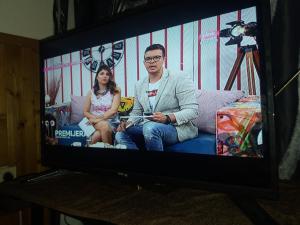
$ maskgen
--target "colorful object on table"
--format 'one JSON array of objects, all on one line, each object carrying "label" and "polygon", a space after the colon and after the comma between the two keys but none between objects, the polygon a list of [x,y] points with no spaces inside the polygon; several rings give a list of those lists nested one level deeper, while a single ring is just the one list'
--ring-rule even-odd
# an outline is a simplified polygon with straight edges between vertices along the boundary
[{"label": "colorful object on table", "polygon": [[248,98],[244,98],[237,102],[231,104],[218,110],[216,115],[217,127],[217,154],[220,155],[232,156],[249,157],[257,157],[262,158],[263,154],[261,146],[262,146],[262,141],[261,132],[262,128],[261,107],[259,99],[254,96],[249,96]]}]

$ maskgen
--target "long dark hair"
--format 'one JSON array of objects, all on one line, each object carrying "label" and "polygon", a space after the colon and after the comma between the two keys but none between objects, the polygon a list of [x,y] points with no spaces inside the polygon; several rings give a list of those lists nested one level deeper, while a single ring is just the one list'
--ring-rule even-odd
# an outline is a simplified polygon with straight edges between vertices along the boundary
[{"label": "long dark hair", "polygon": [[100,88],[99,85],[97,78],[100,71],[104,70],[108,72],[109,74],[109,82],[107,84],[107,89],[111,92],[109,93],[114,94],[118,92],[116,85],[116,84],[113,80],[113,75],[111,71],[110,67],[104,64],[102,65],[100,65],[96,73],[95,80],[94,79],[94,84],[93,88],[95,96],[96,95],[98,95],[98,92]]}]

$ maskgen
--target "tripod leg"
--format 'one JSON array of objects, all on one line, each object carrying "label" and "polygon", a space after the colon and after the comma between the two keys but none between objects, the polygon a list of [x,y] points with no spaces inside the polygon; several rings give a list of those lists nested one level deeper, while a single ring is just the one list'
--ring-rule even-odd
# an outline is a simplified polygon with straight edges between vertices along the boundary
[{"label": "tripod leg", "polygon": [[259,51],[257,50],[253,50],[253,60],[259,79],[260,77],[260,62]]},{"label": "tripod leg", "polygon": [[251,61],[250,56],[248,51],[246,54],[246,61],[247,75],[248,85],[249,95],[253,95],[253,90],[251,78],[251,73],[250,75],[251,71]]},{"label": "tripod leg", "polygon": [[225,86],[224,90],[231,90],[233,84],[236,77],[241,64],[243,59],[245,55],[245,52],[240,50],[239,51],[233,67],[230,73],[229,77]]},{"label": "tripod leg", "polygon": [[253,52],[250,52],[250,58],[249,56],[250,60],[250,67],[251,73],[252,91],[253,95],[256,95],[256,91],[255,80],[254,73],[254,69],[253,62],[254,64],[253,59]]}]

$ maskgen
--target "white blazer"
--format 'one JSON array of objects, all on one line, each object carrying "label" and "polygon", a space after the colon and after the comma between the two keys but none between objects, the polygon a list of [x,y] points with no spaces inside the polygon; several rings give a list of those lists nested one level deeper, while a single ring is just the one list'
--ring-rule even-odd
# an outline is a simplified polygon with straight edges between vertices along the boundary
[{"label": "white blazer", "polygon": [[[165,114],[169,114],[173,113],[175,116],[177,121],[174,125],[177,131],[179,142],[196,137],[198,134],[198,128],[192,124],[191,120],[195,119],[198,115],[198,104],[196,98],[196,91],[193,83],[191,79],[185,74],[181,72],[176,73],[172,73],[163,67],[163,73],[162,78],[156,97],[156,104],[152,112],[161,112]],[[143,112],[151,112],[151,108],[150,105],[147,91],[148,91],[149,80],[148,75],[147,77],[138,81],[135,86],[135,97],[133,110],[131,111],[130,116],[143,115]],[[136,118],[132,117],[132,118],[127,119],[135,124],[142,124],[150,120],[143,120]]]}]

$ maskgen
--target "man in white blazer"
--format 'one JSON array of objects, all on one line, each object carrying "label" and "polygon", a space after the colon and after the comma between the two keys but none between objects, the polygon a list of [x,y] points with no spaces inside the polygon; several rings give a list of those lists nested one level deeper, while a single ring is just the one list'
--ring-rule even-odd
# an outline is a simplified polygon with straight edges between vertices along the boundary
[{"label": "man in white blazer", "polygon": [[135,97],[134,106],[129,118],[126,122],[121,122],[118,128],[115,137],[117,143],[126,145],[128,149],[138,149],[137,142],[143,141],[145,150],[163,151],[165,146],[170,145],[196,137],[198,134],[198,129],[192,124],[191,120],[195,119],[198,115],[198,104],[196,100],[195,88],[191,79],[185,73],[172,73],[163,67],[165,58],[165,50],[163,46],[159,44],[153,44],[146,48],[144,55],[144,63],[145,67],[148,72],[148,76],[138,81],[135,86]]}]

